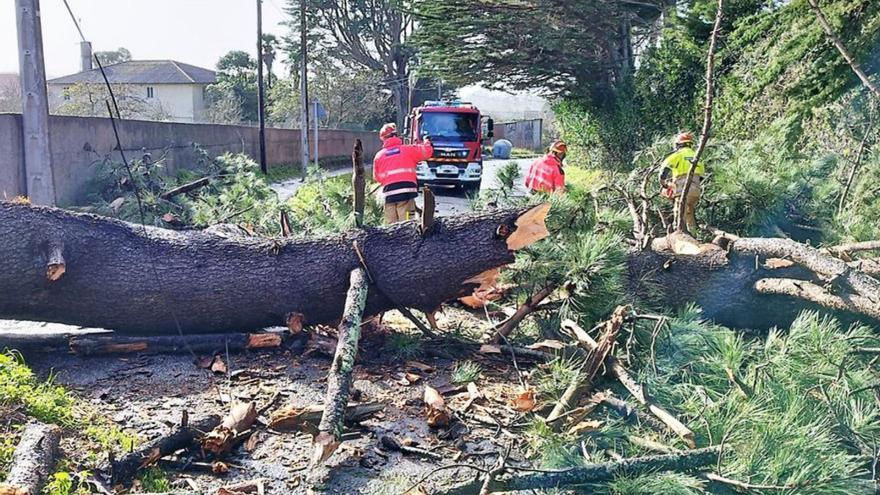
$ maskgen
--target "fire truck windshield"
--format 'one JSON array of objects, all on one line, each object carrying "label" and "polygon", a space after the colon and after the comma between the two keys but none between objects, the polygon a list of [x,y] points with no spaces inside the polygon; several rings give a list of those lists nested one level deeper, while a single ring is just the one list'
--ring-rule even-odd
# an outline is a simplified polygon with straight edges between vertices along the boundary
[{"label": "fire truck windshield", "polygon": [[421,114],[419,127],[421,137],[427,136],[433,139],[448,139],[467,142],[476,140],[477,132],[477,115],[473,114],[457,113],[450,112],[446,113],[442,112],[427,112]]}]

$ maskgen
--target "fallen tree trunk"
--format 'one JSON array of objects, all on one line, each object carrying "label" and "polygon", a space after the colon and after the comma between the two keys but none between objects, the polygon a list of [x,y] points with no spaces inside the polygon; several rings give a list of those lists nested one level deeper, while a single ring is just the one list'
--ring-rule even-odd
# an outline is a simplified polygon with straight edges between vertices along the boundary
[{"label": "fallen tree trunk", "polygon": [[333,361],[328,372],[326,397],[318,434],[313,439],[313,453],[309,464],[313,468],[323,463],[339,446],[344,428],[344,419],[353,377],[352,375],[360,338],[360,330],[363,312],[368,292],[367,276],[364,269],[359,268],[352,271],[350,275],[350,285],[341,322],[338,327],[338,341]]},{"label": "fallen tree trunk", "polygon": [[[720,452],[720,447],[711,447],[670,454],[631,458],[613,462],[586,465],[586,466],[555,471],[550,470],[515,476],[499,477],[488,482],[489,492],[506,492],[575,487],[592,483],[609,481],[623,475],[632,476],[663,471],[690,472],[715,463]],[[478,480],[455,488],[446,493],[450,494],[477,493],[482,483]]]},{"label": "fallen tree trunk", "polygon": [[161,436],[147,443],[117,460],[112,460],[102,468],[103,472],[109,474],[111,486],[118,484],[129,484],[140,470],[154,464],[161,458],[172,454],[182,449],[191,447],[208,432],[212,430],[221,423],[221,418],[217,415],[211,415],[192,423],[189,422],[186,414],[179,425],[166,435]]},{"label": "fallen tree trunk", "polygon": [[93,356],[125,354],[211,353],[221,351],[237,352],[281,347],[284,338],[278,333],[239,333],[143,336],[116,335],[108,332],[91,334],[10,334],[0,333],[0,349],[10,348],[22,352],[71,352],[80,356]]},{"label": "fallen tree trunk", "polygon": [[[531,209],[499,210],[437,219],[429,235],[423,237],[415,220],[384,227],[368,227],[318,239],[270,239],[228,236],[202,231],[176,231],[136,225],[102,217],[51,208],[1,202],[0,211],[0,289],[0,316],[108,328],[124,333],[163,334],[186,333],[238,332],[282,324],[289,313],[301,313],[306,324],[330,323],[339,318],[344,302],[350,271],[363,265],[353,247],[356,241],[378,289],[369,293],[365,313],[369,315],[393,309],[397,305],[431,312],[444,302],[468,294],[477,284],[464,282],[489,269],[511,263],[514,251],[548,235],[544,224],[548,203]],[[55,281],[46,276],[51,246],[62,245],[66,271]]]},{"label": "fallen tree trunk", "polygon": [[23,431],[18,445],[15,449],[10,467],[5,482],[0,483],[0,495],[39,495],[44,485],[53,471],[58,455],[58,447],[61,435],[61,429],[54,425],[32,422],[27,425]]}]

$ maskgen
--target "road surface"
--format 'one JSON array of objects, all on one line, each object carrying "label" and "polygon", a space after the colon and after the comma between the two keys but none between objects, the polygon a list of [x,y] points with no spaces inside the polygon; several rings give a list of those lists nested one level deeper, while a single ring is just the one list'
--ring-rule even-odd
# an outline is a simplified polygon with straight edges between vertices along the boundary
[{"label": "road surface", "polygon": [[[440,216],[467,212],[471,210],[471,199],[467,196],[472,194],[456,188],[438,186],[433,189],[436,197],[436,213]],[[530,164],[533,159],[529,158],[511,160],[489,159],[484,161],[484,175],[481,187],[482,191],[500,188],[497,177],[498,171],[507,163],[513,161],[518,163],[521,174],[517,188],[517,193],[526,194],[526,190],[523,183]],[[286,181],[272,184],[272,188],[278,193],[281,199],[285,200],[292,196],[303,183],[300,179],[291,179]],[[350,174],[349,167],[326,172],[324,177],[332,177]],[[420,207],[422,200],[420,195],[418,202]]]}]

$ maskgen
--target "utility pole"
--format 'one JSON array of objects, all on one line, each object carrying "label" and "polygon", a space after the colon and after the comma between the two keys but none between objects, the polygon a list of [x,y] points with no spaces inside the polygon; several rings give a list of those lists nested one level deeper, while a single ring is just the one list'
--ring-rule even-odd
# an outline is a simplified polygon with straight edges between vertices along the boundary
[{"label": "utility pole", "polygon": [[301,139],[301,156],[302,178],[305,182],[309,161],[309,141],[308,137],[309,131],[308,85],[307,78],[308,58],[306,10],[306,0],[300,0],[300,33],[301,55],[300,91],[301,121],[300,131]]},{"label": "utility pole", "polygon": [[48,103],[39,6],[39,0],[15,0],[18,35],[20,78],[22,101],[23,140],[24,162],[25,192],[34,204],[55,205],[56,199],[50,149],[48,113]]},{"label": "utility pole", "polygon": [[258,72],[257,76],[258,90],[258,108],[259,130],[260,167],[263,174],[268,174],[268,169],[266,161],[265,142],[265,112],[264,89],[263,73],[262,26],[262,11],[261,6],[262,0],[256,0],[257,14],[257,52]]}]

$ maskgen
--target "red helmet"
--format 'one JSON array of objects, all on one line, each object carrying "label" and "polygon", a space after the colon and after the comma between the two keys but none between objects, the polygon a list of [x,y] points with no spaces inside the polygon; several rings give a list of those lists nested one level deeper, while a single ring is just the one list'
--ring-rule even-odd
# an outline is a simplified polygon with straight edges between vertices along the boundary
[{"label": "red helmet", "polygon": [[556,140],[549,146],[549,152],[557,154],[567,154],[567,146],[565,142],[561,140]]},{"label": "red helmet", "polygon": [[397,134],[397,128],[395,123],[388,123],[383,125],[379,132],[380,139],[384,140],[392,136]]},{"label": "red helmet", "polygon": [[694,135],[690,132],[682,132],[677,135],[675,139],[675,144],[677,145],[694,144]]}]

